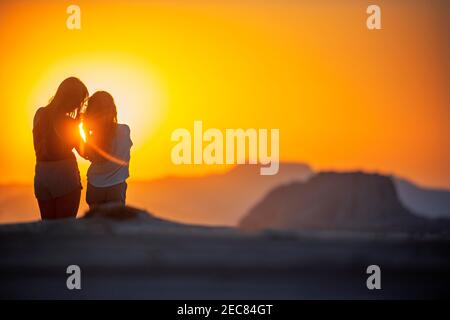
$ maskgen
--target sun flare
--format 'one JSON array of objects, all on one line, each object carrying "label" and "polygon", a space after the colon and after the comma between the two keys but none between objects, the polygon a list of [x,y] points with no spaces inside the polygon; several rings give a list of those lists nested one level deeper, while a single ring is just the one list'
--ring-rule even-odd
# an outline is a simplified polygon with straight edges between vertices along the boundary
[{"label": "sun flare", "polygon": [[81,122],[78,127],[79,127],[79,132],[81,137],[84,143],[85,142],[87,141],[86,136],[83,125],[83,123]]}]

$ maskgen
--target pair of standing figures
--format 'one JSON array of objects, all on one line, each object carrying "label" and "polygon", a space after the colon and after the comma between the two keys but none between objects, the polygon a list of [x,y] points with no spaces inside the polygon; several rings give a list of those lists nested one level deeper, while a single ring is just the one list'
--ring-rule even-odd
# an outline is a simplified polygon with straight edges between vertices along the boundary
[{"label": "pair of standing figures", "polygon": [[113,97],[105,91],[98,91],[89,97],[88,88],[77,78],[71,77],[64,80],[59,86],[56,93],[47,106],[38,109],[33,119],[33,140],[36,159],[34,186],[35,195],[37,199],[42,219],[52,219],[76,217],[80,203],[82,186],[76,158],[73,150],[75,149],[79,155],[91,162],[87,174],[87,185],[86,200],[90,207],[110,202],[125,203],[127,186],[126,181],[129,175],[130,150],[132,145],[129,126],[117,123],[117,110]]}]

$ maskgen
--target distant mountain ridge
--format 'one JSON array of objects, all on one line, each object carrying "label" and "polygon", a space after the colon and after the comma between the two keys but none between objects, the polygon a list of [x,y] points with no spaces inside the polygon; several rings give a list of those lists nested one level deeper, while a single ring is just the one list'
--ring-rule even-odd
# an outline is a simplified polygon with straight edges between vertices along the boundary
[{"label": "distant mountain ridge", "polygon": [[339,230],[362,231],[399,232],[419,232],[450,231],[448,221],[442,224],[416,216],[405,207],[399,200],[396,189],[391,177],[360,172],[347,172],[343,173],[329,172],[320,172],[305,183],[294,183],[276,188],[271,192],[246,215],[240,222],[240,227],[255,230],[264,229]]},{"label": "distant mountain ridge", "polygon": [[235,226],[243,215],[268,192],[277,186],[295,181],[306,181],[315,173],[308,165],[299,163],[280,163],[279,174],[271,176],[265,176],[259,175],[259,165],[239,165],[224,174],[219,174],[202,177],[171,177],[150,182],[134,183],[128,197],[130,203],[143,207],[154,212],[159,216],[173,220],[189,223],[198,223],[212,225],[222,225]]},{"label": "distant mountain ridge", "polygon": [[410,210],[421,216],[425,216],[431,218],[450,218],[450,193],[448,190],[440,189],[436,189],[420,187],[413,183],[405,179],[395,177],[393,180],[397,190],[400,201]]},{"label": "distant mountain ridge", "polygon": [[[279,185],[296,181],[305,181],[315,173],[307,164],[297,163],[280,163],[278,175],[268,176],[261,176],[259,171],[260,165],[240,165],[236,166],[226,173],[194,177],[168,177],[147,181],[132,181],[128,182],[127,203],[153,212],[160,217],[186,223],[235,226],[241,217],[269,191]],[[33,185],[9,186],[0,186],[0,223],[23,221],[30,221],[39,219],[39,210],[33,192]],[[84,199],[84,188],[82,198],[82,202],[78,216],[87,209]]]},{"label": "distant mountain ridge", "polygon": [[[286,184],[306,181],[316,174],[308,164],[281,162],[279,174],[272,176],[260,176],[258,165],[238,165],[226,173],[192,177],[168,177],[147,181],[128,181],[127,203],[153,212],[160,217],[185,223],[236,226],[245,214],[273,189]],[[397,177],[392,177],[401,203],[410,211],[420,216],[430,218],[450,218],[450,191],[424,188]],[[33,192],[32,183],[28,185],[0,185],[0,223],[39,220],[39,210]],[[88,209],[83,196],[79,212],[79,216]]]}]

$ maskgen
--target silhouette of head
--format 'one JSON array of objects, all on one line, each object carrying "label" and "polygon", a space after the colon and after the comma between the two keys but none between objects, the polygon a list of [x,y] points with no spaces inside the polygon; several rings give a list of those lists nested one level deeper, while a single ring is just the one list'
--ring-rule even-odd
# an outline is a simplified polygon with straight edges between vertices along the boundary
[{"label": "silhouette of head", "polygon": [[89,98],[84,116],[84,121],[89,132],[91,132],[91,138],[96,145],[101,148],[107,149],[114,136],[117,122],[117,109],[113,97],[108,92],[102,91],[96,92]]},{"label": "silhouette of head", "polygon": [[59,86],[55,95],[51,101],[50,105],[55,107],[56,110],[61,113],[68,114],[77,115],[79,112],[83,104],[89,96],[88,91],[86,87],[78,78],[74,77],[69,77],[63,81]]}]

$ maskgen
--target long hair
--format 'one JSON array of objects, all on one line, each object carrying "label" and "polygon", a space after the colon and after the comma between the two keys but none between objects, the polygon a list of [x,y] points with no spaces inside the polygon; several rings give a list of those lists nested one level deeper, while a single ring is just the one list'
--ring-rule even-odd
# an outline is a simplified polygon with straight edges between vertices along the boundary
[{"label": "long hair", "polygon": [[102,91],[96,91],[88,100],[86,110],[83,117],[83,121],[86,125],[87,132],[89,132],[89,139],[99,148],[106,152],[109,152],[112,145],[112,141],[115,136],[117,124],[117,109],[113,97],[108,92]]},{"label": "long hair", "polygon": [[51,100],[48,106],[54,108],[57,112],[61,114],[65,114],[69,115],[74,118],[78,115],[83,104],[89,96],[88,90],[84,84],[76,77],[69,77],[62,81],[57,90],[55,96]]}]

